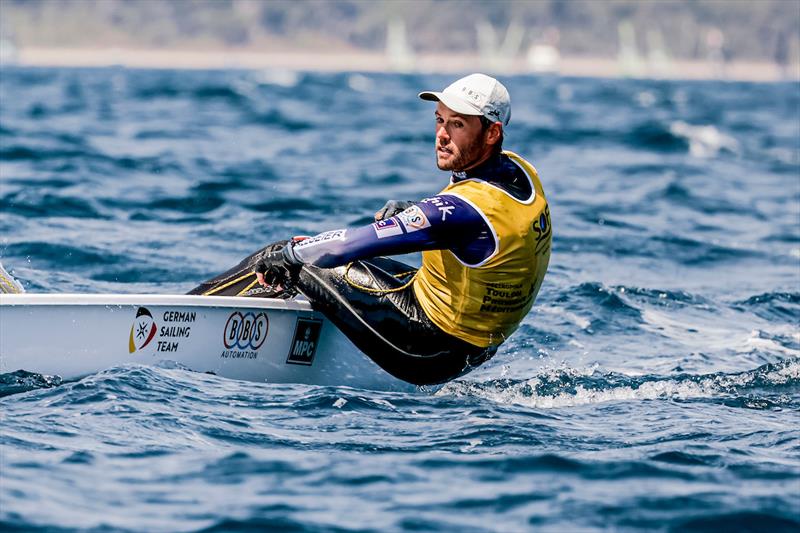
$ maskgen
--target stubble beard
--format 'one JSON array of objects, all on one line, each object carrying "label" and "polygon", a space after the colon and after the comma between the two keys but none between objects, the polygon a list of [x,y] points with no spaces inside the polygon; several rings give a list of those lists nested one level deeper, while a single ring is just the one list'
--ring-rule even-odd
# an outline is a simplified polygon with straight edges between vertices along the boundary
[{"label": "stubble beard", "polygon": [[481,145],[485,136],[481,135],[463,149],[459,151],[459,155],[450,161],[442,163],[439,162],[438,153],[439,144],[436,145],[436,156],[437,166],[440,170],[459,171],[469,167],[480,157],[481,151]]}]

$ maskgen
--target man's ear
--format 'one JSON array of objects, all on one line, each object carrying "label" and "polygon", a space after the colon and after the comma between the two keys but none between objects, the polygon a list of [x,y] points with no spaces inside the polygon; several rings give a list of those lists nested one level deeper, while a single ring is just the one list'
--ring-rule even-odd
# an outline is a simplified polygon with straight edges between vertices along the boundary
[{"label": "man's ear", "polygon": [[492,145],[496,144],[500,140],[502,133],[502,127],[499,122],[495,122],[489,126],[486,132],[486,143]]}]

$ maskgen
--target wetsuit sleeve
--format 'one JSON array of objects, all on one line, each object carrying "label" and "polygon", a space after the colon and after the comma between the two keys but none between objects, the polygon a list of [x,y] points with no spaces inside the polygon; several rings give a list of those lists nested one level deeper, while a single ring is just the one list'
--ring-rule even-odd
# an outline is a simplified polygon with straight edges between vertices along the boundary
[{"label": "wetsuit sleeve", "polygon": [[493,234],[482,214],[474,207],[463,199],[452,195],[442,194],[422,201],[391,218],[360,227],[328,231],[299,242],[294,247],[295,254],[302,262],[325,268],[330,268],[360,259],[386,255],[393,255],[433,249],[448,249],[471,255],[490,255],[495,249]]}]

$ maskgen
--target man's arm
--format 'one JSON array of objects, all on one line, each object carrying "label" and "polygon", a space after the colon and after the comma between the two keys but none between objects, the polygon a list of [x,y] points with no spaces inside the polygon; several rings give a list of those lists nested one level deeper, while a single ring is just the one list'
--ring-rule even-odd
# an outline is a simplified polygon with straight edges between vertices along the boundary
[{"label": "man's arm", "polygon": [[325,268],[335,267],[355,260],[386,255],[394,255],[433,249],[449,249],[467,257],[469,263],[476,263],[493,253],[496,245],[491,229],[481,213],[469,203],[457,196],[442,194],[425,200],[392,217],[362,227],[329,231],[298,242],[293,247],[293,255],[304,263]]}]

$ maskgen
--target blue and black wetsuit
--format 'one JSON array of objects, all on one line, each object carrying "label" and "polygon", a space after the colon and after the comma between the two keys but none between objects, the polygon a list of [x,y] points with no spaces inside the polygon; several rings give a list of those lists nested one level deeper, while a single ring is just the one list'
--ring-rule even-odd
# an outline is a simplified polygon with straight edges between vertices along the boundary
[{"label": "blue and black wetsuit", "polygon": [[[484,215],[471,203],[458,195],[445,193],[421,200],[397,215],[365,226],[328,231],[294,243],[293,254],[304,263],[296,287],[360,349],[388,372],[401,379],[417,384],[441,383],[463,374],[482,363],[494,354],[496,347],[481,347],[452,336],[435,325],[421,308],[408,280],[416,270],[387,256],[429,250],[449,250],[464,264],[477,265],[494,254],[498,247],[497,236]],[[451,184],[467,180],[487,183],[522,201],[533,196],[533,186],[527,174],[505,154],[497,154],[476,168],[452,174]],[[270,296],[258,286],[242,291],[243,284],[230,282],[251,270],[260,250],[232,269],[194,289],[190,294]],[[226,286],[223,292],[213,288]]]},{"label": "blue and black wetsuit", "polygon": [[[442,194],[418,201],[412,208],[391,218],[362,227],[329,231],[303,241],[294,247],[295,252],[304,263],[323,268],[332,268],[357,260],[381,256],[387,256],[434,249],[448,249],[466,263],[476,264],[493,253],[496,243],[491,229],[482,214],[464,199],[454,195]],[[531,183],[521,168],[503,154],[498,154],[479,166],[465,172],[454,172],[451,178],[452,183],[476,179],[490,183],[505,190],[513,196],[523,199],[531,196]]]}]

